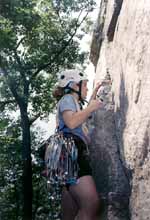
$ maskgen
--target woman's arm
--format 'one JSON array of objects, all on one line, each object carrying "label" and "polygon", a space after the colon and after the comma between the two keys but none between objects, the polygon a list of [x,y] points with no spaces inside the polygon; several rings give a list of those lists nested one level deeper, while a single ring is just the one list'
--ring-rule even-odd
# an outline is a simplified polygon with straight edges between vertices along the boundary
[{"label": "woman's arm", "polygon": [[68,110],[64,111],[62,115],[63,115],[63,118],[66,125],[71,129],[73,129],[77,127],[86,121],[86,120],[90,115],[92,112],[97,110],[101,107],[102,103],[101,101],[97,100],[91,100],[90,104],[83,110],[76,112],[75,112]]}]

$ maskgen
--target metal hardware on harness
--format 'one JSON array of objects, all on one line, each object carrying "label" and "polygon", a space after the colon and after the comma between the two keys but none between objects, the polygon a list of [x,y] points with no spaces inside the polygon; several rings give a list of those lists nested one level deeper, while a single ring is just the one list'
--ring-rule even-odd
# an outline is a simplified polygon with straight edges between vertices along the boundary
[{"label": "metal hardware on harness", "polygon": [[57,185],[63,186],[69,183],[70,184],[76,183],[78,175],[78,162],[77,164],[78,151],[73,139],[74,138],[64,138],[62,134],[56,133],[55,135],[51,136],[47,145],[47,147],[45,157],[45,161],[47,170],[47,174],[49,182],[52,185],[59,184]]}]

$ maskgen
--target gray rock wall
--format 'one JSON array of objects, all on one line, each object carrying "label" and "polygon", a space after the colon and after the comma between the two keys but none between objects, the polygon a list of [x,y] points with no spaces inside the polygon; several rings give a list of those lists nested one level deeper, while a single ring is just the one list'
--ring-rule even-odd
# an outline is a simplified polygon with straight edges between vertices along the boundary
[{"label": "gray rock wall", "polygon": [[96,124],[93,136],[93,143],[91,147],[92,162],[98,188],[107,201],[107,209],[105,219],[119,219],[146,220],[150,219],[150,143],[150,52],[150,0],[101,0],[101,7],[93,37],[91,52],[91,59],[95,65],[96,69],[96,81],[101,81],[109,74],[112,82],[111,91],[109,94],[112,100],[112,104],[113,108],[105,108],[99,111],[96,115],[94,124]]}]

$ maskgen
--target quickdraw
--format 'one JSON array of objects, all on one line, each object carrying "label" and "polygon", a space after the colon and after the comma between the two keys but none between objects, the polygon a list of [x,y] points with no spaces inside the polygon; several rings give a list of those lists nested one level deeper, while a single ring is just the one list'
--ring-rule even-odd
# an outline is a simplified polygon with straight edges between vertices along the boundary
[{"label": "quickdraw", "polygon": [[47,172],[47,176],[50,184],[54,185],[55,184],[60,185],[58,186],[63,186],[67,184],[74,184],[77,182],[78,172],[78,165],[77,161],[78,155],[78,151],[74,141],[72,137],[66,138],[61,134],[57,133],[55,134],[49,138],[45,155],[45,161]]}]

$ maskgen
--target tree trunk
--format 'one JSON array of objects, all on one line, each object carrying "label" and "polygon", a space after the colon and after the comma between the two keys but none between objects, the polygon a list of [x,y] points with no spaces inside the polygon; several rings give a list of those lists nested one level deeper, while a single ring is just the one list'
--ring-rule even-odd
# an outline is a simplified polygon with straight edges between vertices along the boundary
[{"label": "tree trunk", "polygon": [[20,109],[21,113],[21,117],[22,133],[23,137],[22,148],[23,168],[23,201],[23,220],[32,220],[32,168],[31,161],[32,163],[31,156],[31,143],[30,132],[30,128],[29,119],[27,113],[27,108],[23,107]]}]

